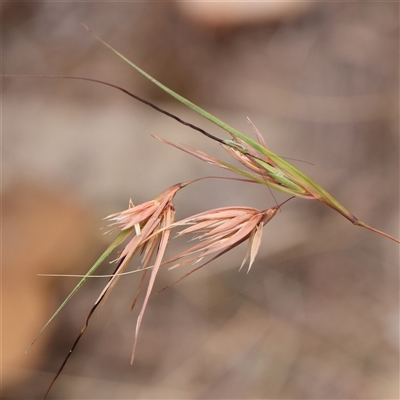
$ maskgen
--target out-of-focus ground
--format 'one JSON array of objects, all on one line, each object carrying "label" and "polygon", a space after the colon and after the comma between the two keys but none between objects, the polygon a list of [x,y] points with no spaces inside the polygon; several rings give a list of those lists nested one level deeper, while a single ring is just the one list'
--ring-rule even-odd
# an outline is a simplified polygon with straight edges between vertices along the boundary
[{"label": "out-of-focus ground", "polygon": [[[2,4],[3,74],[77,75],[100,79],[121,85],[223,138],[227,135],[171,99],[131,69],[84,30],[81,21],[162,82],[246,134],[253,134],[245,119],[248,115],[264,135],[268,146],[280,155],[313,163],[294,162],[365,222],[399,238],[399,4],[386,2],[202,3],[174,3],[12,2]],[[399,245],[353,225],[323,205],[297,199],[288,203],[265,228],[262,248],[250,273],[237,271],[245,251],[243,246],[212,263],[175,286],[151,298],[142,325],[134,366],[129,365],[137,314],[128,312],[140,278],[134,275],[121,280],[106,303],[95,317],[48,398],[117,399],[150,398],[399,399]],[[106,281],[94,279],[84,286],[26,355],[23,351],[78,280],[71,278],[36,277],[40,273],[84,273],[113,238],[102,235],[103,217],[127,207],[129,198],[136,204],[151,199],[167,187],[178,182],[222,172],[149,137],[154,134],[171,141],[185,143],[219,157],[228,157],[216,144],[110,88],[82,81],[17,78],[2,78],[3,181],[2,186],[3,268],[3,398],[40,399],[80,330],[86,316]],[[268,188],[210,179],[186,188],[176,197],[177,219],[214,207],[243,204],[264,209],[276,204]],[[155,292],[188,270],[163,270],[158,275]],[[171,254],[184,248],[185,241],[172,242]],[[100,272],[105,273],[113,268],[106,263]],[[278,192],[277,202],[287,198]]]}]

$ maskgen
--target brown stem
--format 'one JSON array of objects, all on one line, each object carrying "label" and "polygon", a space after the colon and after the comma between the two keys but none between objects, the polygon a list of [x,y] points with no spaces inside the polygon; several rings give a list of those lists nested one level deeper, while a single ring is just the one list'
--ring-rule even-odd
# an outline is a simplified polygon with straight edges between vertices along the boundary
[{"label": "brown stem", "polygon": [[354,225],[360,226],[369,230],[373,232],[377,233],[394,241],[399,244],[400,244],[400,240],[392,236],[381,231],[370,226],[366,224],[361,221],[358,221],[354,222]]},{"label": "brown stem", "polygon": [[[51,389],[63,370],[66,364],[73,352],[81,338],[87,329],[89,325],[90,320],[94,312],[104,298],[107,293],[107,290],[95,303],[89,313],[85,321],[85,323],[80,333],[76,339],[74,343],[64,360],[62,364],[49,386],[43,400],[46,400]],[[123,257],[118,263],[114,272],[114,275],[122,263],[126,257]]]}]

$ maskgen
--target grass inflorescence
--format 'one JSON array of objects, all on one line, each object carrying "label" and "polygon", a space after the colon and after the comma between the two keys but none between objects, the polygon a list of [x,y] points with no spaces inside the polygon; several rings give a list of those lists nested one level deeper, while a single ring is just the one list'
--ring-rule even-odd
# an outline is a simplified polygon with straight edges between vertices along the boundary
[{"label": "grass inflorescence", "polygon": [[[281,204],[260,211],[255,208],[240,206],[215,208],[175,221],[174,198],[180,190],[205,177],[174,185],[163,191],[153,199],[135,206],[131,200],[127,209],[106,217],[111,231],[117,231],[118,235],[75,287],[38,334],[31,345],[87,280],[117,247],[125,244],[118,256],[115,270],[95,302],[88,315],[82,330],[49,387],[46,397],[89,324],[94,311],[105,300],[120,278],[135,255],[141,255],[138,271],[142,271],[142,278],[136,295],[133,300],[132,310],[138,302],[139,294],[145,283],[147,274],[151,272],[137,321],[131,360],[133,363],[141,324],[156,277],[161,266],[179,267],[188,264],[200,264],[170,285],[174,284],[246,241],[248,245],[240,269],[248,262],[249,271],[259,250],[264,226],[275,216],[286,201],[296,197],[301,199],[316,200],[328,206],[356,225],[362,227],[399,243],[399,239],[372,227],[359,220],[337,200],[318,184],[297,168],[268,148],[261,134],[249,119],[257,140],[248,137],[170,89],[142,70],[95,34],[91,32],[96,38],[132,67],[160,88],[179,101],[230,134],[230,139],[222,139],[188,122],[117,85],[89,78],[61,76],[42,76],[42,78],[57,78],[85,80],[110,86],[148,105],[154,109],[199,132],[223,147],[227,153],[240,167],[214,157],[189,146],[174,144],[162,138],[158,139],[203,161],[219,167],[241,176],[235,180],[265,185],[272,189],[285,193],[291,197]],[[164,256],[173,229],[180,229],[176,236],[193,235],[194,245],[165,261]]]}]

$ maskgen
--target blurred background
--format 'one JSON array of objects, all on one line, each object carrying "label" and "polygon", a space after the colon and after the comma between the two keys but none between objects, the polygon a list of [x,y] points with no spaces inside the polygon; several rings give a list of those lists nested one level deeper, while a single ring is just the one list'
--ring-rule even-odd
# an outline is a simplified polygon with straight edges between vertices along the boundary
[{"label": "blurred background", "polygon": [[[263,134],[269,147],[309,174],[361,220],[399,238],[399,4],[391,2],[296,2],[104,2],[2,2],[2,74],[78,75],[112,82],[136,93],[225,139],[227,134],[173,101],[98,42],[81,26],[82,22],[157,79],[245,134],[252,135],[247,115]],[[354,399],[398,399],[399,389],[399,246],[387,239],[354,226],[332,210],[314,202],[296,199],[288,203],[265,228],[263,242],[253,270],[237,272],[246,249],[242,246],[158,295],[154,293],[190,269],[161,270],[143,321],[134,366],[129,365],[137,314],[128,312],[141,277],[132,275],[121,280],[105,304],[95,316],[48,398],[85,399],[177,398]],[[2,186],[3,264],[3,398],[41,399],[67,353],[106,280],[92,279],[84,286],[28,352],[23,353],[47,320],[77,282],[77,278],[36,276],[41,273],[84,274],[113,238],[104,234],[102,217],[126,208],[131,197],[135,205],[148,200],[175,183],[224,172],[154,140],[151,135],[186,144],[227,160],[227,156],[216,144],[113,89],[93,83],[56,79],[2,78],[3,178]],[[287,197],[263,187],[210,179],[187,187],[176,196],[177,219],[215,207],[232,205],[268,208]],[[185,241],[172,241],[170,254],[185,249]],[[113,267],[106,262],[100,273],[110,272]]]}]

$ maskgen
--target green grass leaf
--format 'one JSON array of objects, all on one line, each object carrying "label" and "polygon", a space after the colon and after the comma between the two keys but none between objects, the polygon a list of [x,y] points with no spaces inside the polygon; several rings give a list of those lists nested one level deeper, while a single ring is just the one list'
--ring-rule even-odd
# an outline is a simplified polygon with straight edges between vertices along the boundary
[{"label": "green grass leaf", "polygon": [[126,230],[120,232],[120,233],[99,258],[75,287],[67,297],[50,318],[37,335],[32,342],[26,351],[27,353],[32,346],[40,335],[59,313],[69,301],[82,286],[91,275],[93,275],[96,270],[111,253],[119,244],[123,242],[128,235],[132,232],[134,228]]}]

